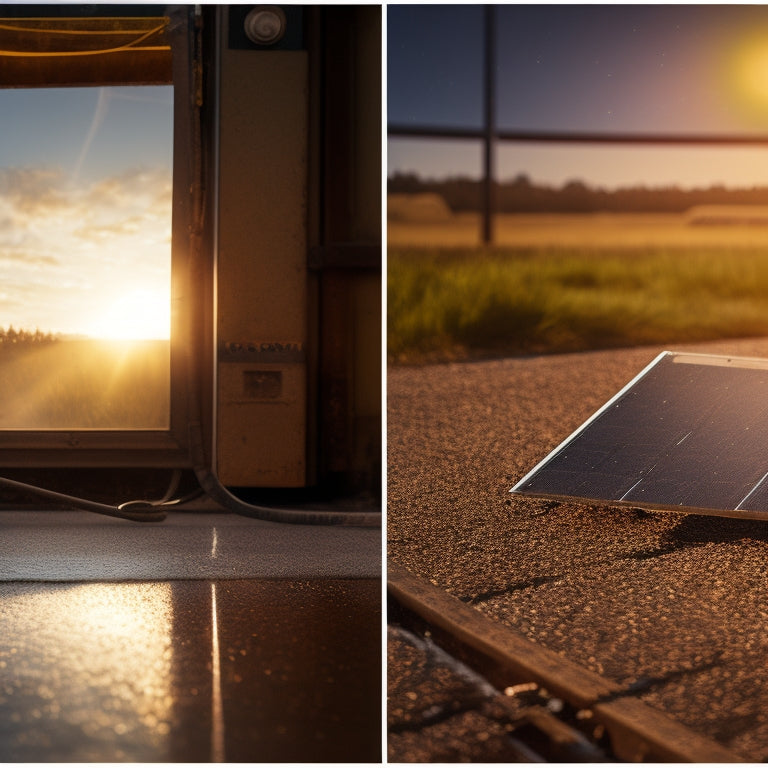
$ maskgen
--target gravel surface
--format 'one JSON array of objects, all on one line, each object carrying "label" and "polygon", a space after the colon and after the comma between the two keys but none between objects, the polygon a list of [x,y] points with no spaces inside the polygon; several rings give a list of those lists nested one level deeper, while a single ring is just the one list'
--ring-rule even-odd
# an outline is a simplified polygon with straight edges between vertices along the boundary
[{"label": "gravel surface", "polygon": [[[763,671],[768,645],[768,522],[636,510],[628,508],[512,497],[508,489],[663,350],[650,348],[389,369],[388,373],[388,557],[533,640],[619,683],[648,703],[753,762],[768,759],[768,679]],[[677,346],[673,349],[768,358],[768,338]]]}]

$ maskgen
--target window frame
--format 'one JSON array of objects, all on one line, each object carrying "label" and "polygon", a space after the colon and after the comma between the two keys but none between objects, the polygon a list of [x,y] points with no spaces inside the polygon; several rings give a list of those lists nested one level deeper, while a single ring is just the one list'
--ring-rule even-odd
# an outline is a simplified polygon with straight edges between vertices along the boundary
[{"label": "window frame", "polygon": [[[195,363],[200,356],[196,349],[201,343],[203,330],[193,318],[204,318],[201,289],[206,280],[198,281],[199,234],[194,228],[200,226],[200,148],[197,129],[199,102],[197,95],[200,74],[195,62],[195,6],[154,6],[151,12],[139,6],[125,6],[125,16],[143,14],[169,18],[167,34],[171,46],[173,97],[172,227],[171,242],[171,305],[169,425],[167,429],[56,429],[36,430],[0,429],[0,467],[187,467],[192,465],[189,429],[190,421],[198,421],[199,417],[190,418],[191,408],[200,404],[197,396],[199,368]],[[93,6],[19,6],[6,6],[4,15],[30,19],[45,16],[82,17],[85,9],[93,11]],[[115,15],[121,10],[119,6],[111,6],[108,13]]]}]

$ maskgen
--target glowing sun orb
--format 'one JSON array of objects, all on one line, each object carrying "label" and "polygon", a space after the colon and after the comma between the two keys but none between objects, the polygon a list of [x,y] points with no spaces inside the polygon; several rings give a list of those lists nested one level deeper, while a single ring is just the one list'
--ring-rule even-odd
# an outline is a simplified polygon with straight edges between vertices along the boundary
[{"label": "glowing sun orb", "polygon": [[134,289],[120,296],[114,301],[99,319],[98,327],[94,328],[91,335],[100,338],[116,340],[133,340],[166,339],[170,338],[170,303],[167,297],[157,291],[142,289]]},{"label": "glowing sun orb", "polygon": [[732,50],[727,68],[728,78],[728,89],[744,117],[768,130],[768,34],[761,32],[742,40]]}]

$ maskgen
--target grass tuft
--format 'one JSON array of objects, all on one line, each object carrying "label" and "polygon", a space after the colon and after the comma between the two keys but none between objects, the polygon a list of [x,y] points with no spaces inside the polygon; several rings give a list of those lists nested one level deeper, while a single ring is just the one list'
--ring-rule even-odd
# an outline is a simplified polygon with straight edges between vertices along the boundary
[{"label": "grass tuft", "polygon": [[388,256],[388,350],[391,361],[407,362],[422,359],[449,359],[457,355],[549,353],[768,335],[768,250],[757,246],[736,248],[687,246],[661,247],[652,245],[631,247],[441,248],[391,247]]}]

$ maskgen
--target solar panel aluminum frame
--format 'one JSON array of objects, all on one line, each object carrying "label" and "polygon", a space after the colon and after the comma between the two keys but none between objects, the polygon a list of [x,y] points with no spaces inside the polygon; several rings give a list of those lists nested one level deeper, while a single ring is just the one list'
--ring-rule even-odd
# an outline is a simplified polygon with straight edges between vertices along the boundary
[{"label": "solar panel aluminum frame", "polygon": [[[761,398],[759,390],[763,386],[768,394],[768,359],[663,351],[510,489],[510,493],[531,497],[596,504],[607,504],[648,510],[681,512],[746,519],[768,519],[768,456],[761,460],[758,453],[768,442],[768,398]],[[679,424],[696,416],[697,423],[690,421],[676,433],[663,435],[665,415],[639,425],[613,425],[611,419],[632,396],[642,394],[638,390],[655,386],[652,380],[668,363],[686,363],[710,374],[699,388],[714,387],[714,392],[726,393],[727,406],[746,405],[746,413],[737,415],[742,425],[725,424],[733,432],[729,443],[717,443],[706,431],[706,426],[715,424],[718,406],[710,400],[708,412],[701,411],[685,389],[685,382],[674,381],[685,369],[671,370],[672,379],[665,382],[663,374],[658,376],[665,399],[650,403],[650,408],[667,407],[669,416],[681,404],[690,411]],[[623,436],[626,441],[618,446],[618,453],[644,429],[644,438],[656,440],[644,444],[657,453],[654,463],[634,464],[634,475],[624,481],[635,480],[623,493],[589,493],[590,477],[599,485],[607,475],[594,465],[582,468],[580,472],[567,468],[569,450],[594,457],[589,441],[603,454],[603,460],[617,461],[605,439],[610,434]],[[725,464],[716,465],[709,475],[691,476],[691,467],[698,463],[685,456],[686,449],[696,441],[703,459],[725,456]],[[708,481],[715,497],[727,486],[730,494],[739,483],[734,476],[744,474],[742,487],[728,504],[702,501]],[[731,384],[741,385],[742,390],[757,388],[756,397],[737,400],[738,391],[731,391]],[[658,480],[677,501],[659,496],[648,490]],[[730,375],[732,382],[722,381],[709,369],[721,369],[719,376]],[[576,478],[577,489],[562,478],[569,476]],[[679,500],[696,496],[696,502]],[[693,435],[685,449],[680,447]]]}]

